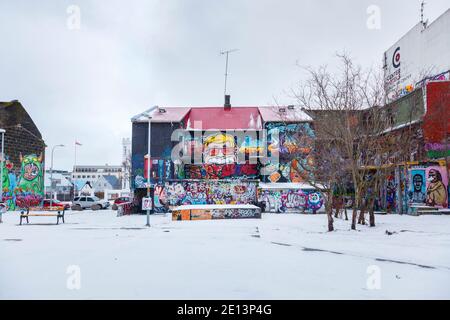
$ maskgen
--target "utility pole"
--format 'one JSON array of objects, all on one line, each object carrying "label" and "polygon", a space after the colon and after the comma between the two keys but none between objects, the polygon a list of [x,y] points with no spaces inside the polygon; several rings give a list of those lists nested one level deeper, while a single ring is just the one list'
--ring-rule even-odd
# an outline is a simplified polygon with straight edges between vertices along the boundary
[{"label": "utility pole", "polygon": [[51,160],[50,177],[50,209],[52,208],[53,200],[53,159],[54,151],[56,147],[64,147],[64,145],[60,144],[61,145],[57,145],[53,146],[51,153]]},{"label": "utility pole", "polygon": [[226,95],[227,91],[227,86],[228,68],[229,54],[233,52],[235,52],[239,50],[240,49],[231,49],[233,50],[228,50],[220,52],[221,55],[226,55],[225,75],[224,92],[224,96]]}]

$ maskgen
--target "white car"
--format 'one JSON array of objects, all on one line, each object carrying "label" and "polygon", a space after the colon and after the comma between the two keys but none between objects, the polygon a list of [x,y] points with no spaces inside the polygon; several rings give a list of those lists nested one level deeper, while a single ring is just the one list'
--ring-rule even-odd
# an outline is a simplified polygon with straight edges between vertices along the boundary
[{"label": "white car", "polygon": [[88,208],[95,210],[104,209],[108,208],[110,205],[109,201],[100,199],[98,197],[94,196],[82,196],[78,197],[75,197],[72,203],[72,209],[78,210]]}]

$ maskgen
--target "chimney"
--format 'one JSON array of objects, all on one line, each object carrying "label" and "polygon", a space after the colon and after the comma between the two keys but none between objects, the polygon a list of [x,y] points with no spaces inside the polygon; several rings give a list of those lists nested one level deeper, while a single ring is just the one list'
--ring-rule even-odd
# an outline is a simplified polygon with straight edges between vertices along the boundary
[{"label": "chimney", "polygon": [[231,110],[230,97],[230,95],[225,95],[225,97],[224,110],[228,111]]}]

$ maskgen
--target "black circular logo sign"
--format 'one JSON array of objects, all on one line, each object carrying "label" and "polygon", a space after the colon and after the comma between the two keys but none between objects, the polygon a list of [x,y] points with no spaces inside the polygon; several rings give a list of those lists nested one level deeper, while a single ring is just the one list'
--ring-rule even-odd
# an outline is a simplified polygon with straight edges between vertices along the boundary
[{"label": "black circular logo sign", "polygon": [[397,47],[395,51],[394,52],[392,59],[392,63],[394,67],[395,68],[401,67],[400,66],[400,62],[401,58],[400,51],[400,47]]}]

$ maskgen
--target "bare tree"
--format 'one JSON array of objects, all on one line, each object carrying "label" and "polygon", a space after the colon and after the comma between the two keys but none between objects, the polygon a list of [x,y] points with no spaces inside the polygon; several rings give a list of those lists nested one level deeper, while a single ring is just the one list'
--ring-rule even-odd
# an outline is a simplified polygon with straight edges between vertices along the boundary
[{"label": "bare tree", "polygon": [[[386,129],[386,118],[375,109],[384,103],[384,91],[381,73],[374,72],[370,70],[363,70],[360,66],[356,66],[347,54],[336,54],[339,61],[339,69],[338,73],[332,73],[324,66],[314,69],[309,67],[305,68],[309,77],[294,92],[300,106],[314,116],[317,139],[316,144],[327,142],[317,149],[329,149],[317,155],[316,163],[333,162],[330,168],[343,170],[347,173],[354,187],[354,195],[352,221],[351,229],[356,229],[357,215],[357,210],[361,208],[365,197],[370,189],[375,193],[374,181],[378,180],[379,169],[375,177],[369,178],[369,166],[380,165],[376,163],[379,153],[379,145],[376,138]],[[324,176],[332,176],[332,173],[316,172],[315,180],[322,180]],[[344,183],[346,174],[338,172],[339,181],[334,181],[335,185]],[[370,205],[373,201],[369,198],[366,204]],[[327,170],[319,165],[320,171]],[[375,224],[373,216],[371,220]]]}]

